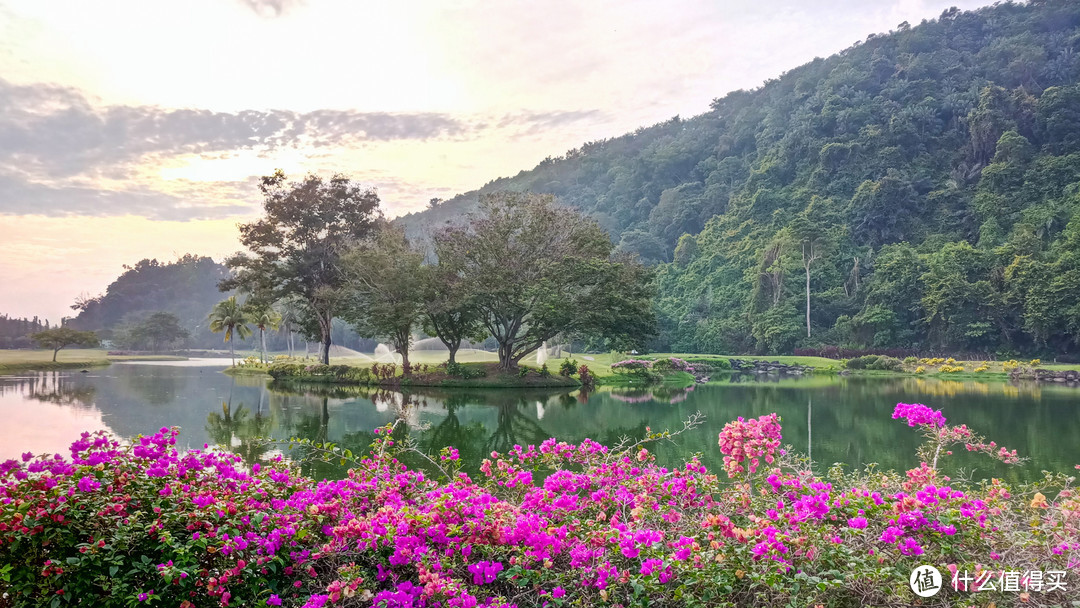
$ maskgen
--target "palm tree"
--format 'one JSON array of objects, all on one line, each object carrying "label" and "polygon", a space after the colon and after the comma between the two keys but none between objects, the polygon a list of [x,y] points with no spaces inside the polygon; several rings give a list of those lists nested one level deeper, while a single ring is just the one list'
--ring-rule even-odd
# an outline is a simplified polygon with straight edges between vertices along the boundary
[{"label": "palm tree", "polygon": [[266,363],[266,353],[265,330],[268,328],[272,330],[277,330],[282,320],[282,315],[270,307],[254,308],[253,310],[249,310],[250,320],[260,331],[261,356],[261,362]]},{"label": "palm tree", "polygon": [[251,321],[246,317],[247,313],[243,305],[238,302],[235,295],[214,305],[209,317],[210,322],[209,329],[215,333],[224,332],[224,341],[229,343],[233,366],[235,366],[234,344],[232,339],[234,332],[242,341],[250,336],[253,331],[246,325]]},{"label": "palm tree", "polygon": [[278,327],[281,332],[285,333],[289,357],[293,358],[294,342],[294,334],[297,330],[300,320],[299,312],[295,306],[287,301],[281,308],[281,318]]}]

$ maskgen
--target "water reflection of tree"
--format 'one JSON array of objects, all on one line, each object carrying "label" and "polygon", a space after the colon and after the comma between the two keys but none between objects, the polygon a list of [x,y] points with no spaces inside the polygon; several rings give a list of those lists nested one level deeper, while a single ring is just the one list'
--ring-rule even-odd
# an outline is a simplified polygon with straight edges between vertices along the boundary
[{"label": "water reflection of tree", "polygon": [[157,406],[169,404],[175,400],[185,388],[187,383],[187,377],[164,371],[169,368],[161,367],[155,368],[154,373],[145,373],[133,366],[130,373],[121,375],[126,392],[137,395],[141,401],[147,404]]},{"label": "water reflection of tree", "polygon": [[81,385],[57,381],[55,382],[43,382],[40,387],[31,385],[28,396],[34,400],[64,406],[80,406],[84,407],[92,405],[96,394],[96,387],[92,385]]},{"label": "water reflection of tree", "polygon": [[258,405],[253,415],[241,402],[234,409],[230,390],[229,399],[222,403],[222,414],[214,412],[208,414],[205,429],[208,435],[215,444],[231,452],[239,455],[249,464],[259,462],[270,448],[262,439],[269,435],[273,425],[273,420],[268,411],[264,411],[265,391],[261,392]]},{"label": "water reflection of tree", "polygon": [[522,409],[530,403],[523,398],[498,405],[498,412],[496,429],[485,443],[485,451],[496,451],[503,453],[518,445],[538,444],[551,437],[550,433],[544,430],[537,421],[525,415]]},{"label": "water reflection of tree", "polygon": [[431,454],[437,453],[444,448],[451,446],[457,449],[465,470],[470,473],[476,473],[479,469],[479,465],[485,455],[484,444],[487,437],[487,431],[482,423],[478,422],[467,424],[462,424],[457,414],[457,410],[465,404],[446,402],[447,414],[444,419],[423,434],[418,440],[422,449]]}]

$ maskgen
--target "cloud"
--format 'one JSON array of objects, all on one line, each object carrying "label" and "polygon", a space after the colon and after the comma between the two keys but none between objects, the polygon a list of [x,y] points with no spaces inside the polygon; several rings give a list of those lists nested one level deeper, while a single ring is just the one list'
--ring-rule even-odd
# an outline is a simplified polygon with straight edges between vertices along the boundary
[{"label": "cloud", "polygon": [[76,90],[48,85],[19,86],[0,79],[0,164],[18,164],[22,169],[54,178],[68,177],[105,166],[133,160],[149,154],[202,154],[257,148],[297,147],[302,145],[335,146],[357,141],[423,140],[467,134],[471,127],[458,119],[439,113],[368,113],[345,110],[321,110],[305,113],[280,110],[262,111],[218,112],[196,109],[166,109],[150,106],[126,106],[94,107]]},{"label": "cloud", "polygon": [[606,115],[598,110],[572,110],[570,111],[552,111],[540,112],[526,111],[504,116],[496,125],[500,128],[514,128],[526,134],[532,134],[552,129],[556,129],[580,122],[598,122],[606,119]]},{"label": "cloud", "polygon": [[[143,187],[136,187],[124,190],[113,190],[73,185],[50,185],[30,182],[7,175],[0,175],[0,215],[98,216],[96,217],[133,215],[155,220],[185,221],[205,219],[216,219],[233,216],[250,215],[254,210],[253,206],[237,201],[219,203],[208,197],[180,197]],[[203,192],[215,190],[214,185],[206,185]]]},{"label": "cloud", "polygon": [[276,17],[280,16],[287,10],[302,3],[298,0],[241,0],[242,3],[250,8],[261,16],[271,16]]},{"label": "cloud", "polygon": [[[319,159],[313,168],[330,169],[338,158],[369,144],[413,144],[435,140],[446,142],[475,141],[493,133],[511,140],[581,124],[605,120],[598,110],[515,111],[498,116],[458,116],[436,112],[397,113],[323,109],[307,112],[284,110],[245,110],[233,112],[126,105],[103,106],[73,88],[45,84],[19,85],[0,78],[0,215],[135,215],[164,220],[212,219],[252,213],[258,197],[252,174],[266,163],[229,163],[236,157],[267,159]],[[390,190],[399,196],[427,202],[432,184],[407,184],[393,180]],[[203,173],[182,170],[193,159],[199,163]],[[204,172],[212,163],[217,170],[210,175]]]}]

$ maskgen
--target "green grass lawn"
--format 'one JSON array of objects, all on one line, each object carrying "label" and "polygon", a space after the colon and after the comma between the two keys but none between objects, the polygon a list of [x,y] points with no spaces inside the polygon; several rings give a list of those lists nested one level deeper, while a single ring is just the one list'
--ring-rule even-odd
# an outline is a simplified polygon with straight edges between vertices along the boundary
[{"label": "green grass lawn", "polygon": [[163,355],[141,356],[109,356],[106,349],[63,349],[58,352],[56,361],[52,362],[53,350],[37,349],[35,350],[0,350],[0,373],[31,370],[68,369],[85,367],[106,366],[112,361],[131,360],[183,360],[183,357]]}]

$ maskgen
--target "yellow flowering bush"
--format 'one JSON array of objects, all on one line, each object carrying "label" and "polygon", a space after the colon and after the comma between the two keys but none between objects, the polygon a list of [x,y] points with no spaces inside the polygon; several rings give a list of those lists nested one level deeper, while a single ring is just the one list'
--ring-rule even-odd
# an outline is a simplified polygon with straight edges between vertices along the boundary
[{"label": "yellow flowering bush", "polygon": [[943,373],[958,373],[964,371],[964,367],[961,365],[957,365],[945,364],[940,367],[939,371]]},{"label": "yellow flowering bush", "polygon": [[1037,359],[1033,359],[1028,363],[1032,367],[1037,367],[1042,364],[1042,363],[1041,359],[1035,358]]},{"label": "yellow flowering bush", "polygon": [[1002,367],[1003,371],[1008,372],[1021,366],[1017,360],[1013,359],[1002,363]]},{"label": "yellow flowering bush", "polygon": [[920,365],[913,372],[917,374],[921,374],[925,373],[926,369],[924,366]]}]

